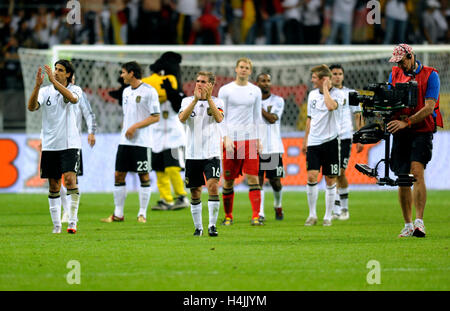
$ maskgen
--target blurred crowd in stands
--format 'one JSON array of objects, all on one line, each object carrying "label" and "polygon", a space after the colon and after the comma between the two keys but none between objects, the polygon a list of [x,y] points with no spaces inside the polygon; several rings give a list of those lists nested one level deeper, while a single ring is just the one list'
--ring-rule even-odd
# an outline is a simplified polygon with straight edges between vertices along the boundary
[{"label": "blurred crowd in stands", "polygon": [[[446,0],[383,0],[377,1],[348,0],[81,0],[5,0],[0,3],[0,88],[22,87],[16,77],[21,74],[18,53],[19,47],[46,49],[56,44],[233,44],[391,44],[402,42],[413,44],[438,44],[450,42],[450,7]],[[379,4],[380,23],[368,24],[367,15],[376,20],[376,6],[366,6],[375,2]],[[79,4],[79,23],[72,22],[78,6],[70,6],[75,2]]]}]

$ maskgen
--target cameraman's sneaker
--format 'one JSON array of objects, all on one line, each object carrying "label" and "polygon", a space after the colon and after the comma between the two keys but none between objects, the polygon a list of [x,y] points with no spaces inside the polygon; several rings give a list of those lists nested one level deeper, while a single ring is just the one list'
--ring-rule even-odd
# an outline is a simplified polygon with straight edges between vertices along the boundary
[{"label": "cameraman's sneaker", "polygon": [[406,225],[401,232],[398,237],[409,237],[413,236],[414,230],[414,228],[412,227],[408,227],[410,226],[406,227]]},{"label": "cameraman's sneaker", "polygon": [[208,228],[208,232],[209,236],[214,237],[218,236],[218,234],[217,229],[215,225],[212,225],[212,226]]},{"label": "cameraman's sneaker", "polygon": [[203,236],[203,230],[199,229],[195,229],[194,234],[192,235],[197,236]]},{"label": "cameraman's sneaker", "polygon": [[416,219],[414,223],[414,229],[413,236],[418,237],[425,237],[426,234],[425,229],[425,225],[424,227],[423,221],[419,221]]},{"label": "cameraman's sneaker", "polygon": [[304,225],[307,226],[312,226],[316,225],[317,221],[317,218],[313,217],[308,217]]},{"label": "cameraman's sneaker", "polygon": [[340,220],[348,220],[349,218],[349,213],[348,209],[341,209],[341,213],[339,217],[337,218]]}]

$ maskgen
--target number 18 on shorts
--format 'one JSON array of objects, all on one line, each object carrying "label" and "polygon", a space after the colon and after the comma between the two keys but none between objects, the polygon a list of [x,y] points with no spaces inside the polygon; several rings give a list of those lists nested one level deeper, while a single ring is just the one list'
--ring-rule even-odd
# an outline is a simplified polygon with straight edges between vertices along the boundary
[{"label": "number 18 on shorts", "polygon": [[320,170],[322,166],[322,174],[326,176],[335,176],[339,175],[340,171],[340,159],[339,142],[337,138],[328,142],[315,146],[308,146],[306,158],[307,162],[307,170]]}]

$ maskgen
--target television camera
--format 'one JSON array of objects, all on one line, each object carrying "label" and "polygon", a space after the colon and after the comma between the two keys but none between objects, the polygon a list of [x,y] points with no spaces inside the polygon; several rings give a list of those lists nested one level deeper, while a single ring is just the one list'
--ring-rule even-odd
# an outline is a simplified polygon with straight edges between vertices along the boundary
[{"label": "television camera", "polygon": [[[398,83],[394,86],[389,83],[380,83],[370,84],[361,92],[349,92],[349,105],[354,106],[362,105],[362,112],[366,125],[364,126],[353,135],[353,143],[373,144],[383,139],[385,140],[385,158],[380,160],[373,169],[366,164],[356,164],[355,167],[358,171],[370,177],[377,178],[377,185],[400,186],[411,186],[415,180],[412,174],[399,174],[395,180],[389,177],[390,159],[390,134],[387,129],[387,124],[395,113],[401,109],[406,108],[414,108],[417,104],[417,91],[418,89],[416,80],[404,83]],[[384,161],[385,167],[384,177],[378,177],[378,165]]]}]

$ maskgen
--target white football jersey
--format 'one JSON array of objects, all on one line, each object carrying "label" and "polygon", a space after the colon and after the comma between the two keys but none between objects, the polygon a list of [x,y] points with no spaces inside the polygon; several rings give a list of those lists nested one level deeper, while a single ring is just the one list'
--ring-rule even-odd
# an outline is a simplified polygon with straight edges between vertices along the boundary
[{"label": "white football jersey", "polygon": [[353,123],[353,114],[362,112],[360,106],[349,106],[348,94],[355,91],[344,86],[340,90],[344,92],[345,96],[344,102],[342,106],[339,106],[339,139],[351,139],[352,137],[354,128]]},{"label": "white football jersey", "polygon": [[152,115],[160,113],[158,95],[156,89],[145,83],[141,83],[138,87],[134,89],[130,86],[124,89],[122,96],[123,100],[122,106],[124,117],[122,130],[119,145],[128,145],[146,147],[150,147],[151,139],[151,126],[144,127],[136,130],[135,134],[130,140],[124,135],[130,126],[147,118]]},{"label": "white football jersey", "polygon": [[186,137],[185,130],[183,124],[179,120],[178,116],[178,112],[175,112],[172,107],[170,101],[166,101],[160,105],[160,109],[161,113],[160,117],[160,121],[156,123],[151,125],[152,135],[152,145],[151,143],[152,152],[159,153],[164,150],[181,147],[186,145]]},{"label": "white football jersey", "polygon": [[332,111],[329,111],[325,104],[323,94],[319,92],[319,89],[315,89],[310,92],[308,96],[307,112],[307,116],[311,118],[310,123],[310,128],[307,145],[310,146],[320,145],[324,143],[332,140],[338,137],[339,129],[338,119],[339,117],[339,106],[342,106],[345,98],[344,92],[334,87],[330,91],[330,95],[338,104],[338,108]]},{"label": "white football jersey", "polygon": [[[69,149],[81,149],[81,137],[77,125],[77,116],[76,112],[78,109],[79,101],[74,104],[65,99],[57,89],[52,85],[48,85],[39,90],[38,98],[39,108],[42,109],[42,151],[53,151]],[[70,83],[67,87],[79,100],[83,94],[81,88]]]},{"label": "white football jersey", "polygon": [[[186,132],[187,136],[187,144],[185,152],[185,159],[207,159],[221,156],[221,140],[220,125],[215,120],[210,111],[208,101],[204,100],[199,100],[195,106],[189,118],[185,122],[187,126]],[[180,111],[181,113],[194,100],[194,96],[183,98]],[[223,112],[223,108],[224,104],[222,100],[213,96],[212,99],[218,109]]]},{"label": "white football jersey", "polygon": [[259,127],[262,123],[261,103],[262,99],[262,94],[260,88],[249,82],[246,86],[240,86],[233,81],[219,88],[218,97],[224,101],[224,110],[225,116],[222,127],[223,134],[235,141],[241,141],[260,138]]},{"label": "white football jersey", "polygon": [[81,99],[79,101],[79,106],[77,110],[77,125],[81,136],[82,126],[82,119],[84,118],[86,122],[88,134],[95,134],[96,132],[96,117],[93,111],[85,93],[83,91]]},{"label": "white football jersey", "polygon": [[263,149],[261,154],[284,153],[284,148],[281,137],[280,127],[280,123],[284,108],[284,99],[277,95],[271,94],[268,98],[262,101],[262,108],[268,112],[277,115],[278,119],[272,124],[267,121],[263,116],[262,118],[263,122],[261,135],[261,141]]}]

